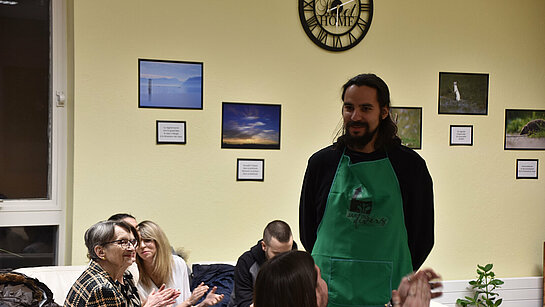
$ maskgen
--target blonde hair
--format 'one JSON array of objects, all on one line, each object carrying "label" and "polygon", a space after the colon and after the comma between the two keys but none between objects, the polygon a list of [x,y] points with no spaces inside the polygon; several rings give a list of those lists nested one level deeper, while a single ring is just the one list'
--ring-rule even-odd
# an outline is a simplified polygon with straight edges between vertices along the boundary
[{"label": "blonde hair", "polygon": [[160,227],[154,222],[146,220],[138,224],[137,228],[140,234],[141,241],[146,240],[153,240],[156,247],[156,253],[153,260],[153,272],[147,272],[144,267],[142,258],[137,254],[136,259],[139,271],[139,281],[146,287],[150,287],[153,282],[151,276],[156,277],[157,285],[167,284],[172,277],[172,272],[173,262],[170,245],[167,237]]}]

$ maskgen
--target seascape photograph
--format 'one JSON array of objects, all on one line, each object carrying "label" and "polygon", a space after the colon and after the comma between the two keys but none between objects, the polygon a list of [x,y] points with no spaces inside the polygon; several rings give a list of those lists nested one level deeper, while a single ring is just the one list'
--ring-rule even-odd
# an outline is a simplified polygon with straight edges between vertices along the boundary
[{"label": "seascape photograph", "polygon": [[171,61],[149,60],[139,59],[139,108],[166,108],[189,109],[203,109],[203,63]]}]

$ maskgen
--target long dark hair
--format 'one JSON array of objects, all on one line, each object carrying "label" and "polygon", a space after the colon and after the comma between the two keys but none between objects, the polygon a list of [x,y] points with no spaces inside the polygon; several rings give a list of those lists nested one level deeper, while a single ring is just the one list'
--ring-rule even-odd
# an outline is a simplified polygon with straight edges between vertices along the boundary
[{"label": "long dark hair", "polygon": [[254,288],[254,307],[284,307],[288,306],[307,307],[317,307],[316,286],[317,288],[317,273],[313,259],[307,252],[294,250],[279,255],[269,260],[261,267],[257,276]]},{"label": "long dark hair", "polygon": [[[361,74],[352,78],[345,83],[342,88],[342,101],[344,101],[344,97],[347,89],[352,85],[359,86],[367,86],[376,89],[378,102],[381,109],[384,107],[390,108],[390,93],[387,84],[379,77],[374,74]],[[387,149],[390,147],[401,144],[401,140],[397,135],[397,126],[388,112],[388,114],[385,119],[381,120],[378,129],[376,141],[374,145],[375,149],[379,149],[383,148]],[[345,137],[346,132],[344,126],[338,131],[337,146],[338,148],[346,146]]]}]

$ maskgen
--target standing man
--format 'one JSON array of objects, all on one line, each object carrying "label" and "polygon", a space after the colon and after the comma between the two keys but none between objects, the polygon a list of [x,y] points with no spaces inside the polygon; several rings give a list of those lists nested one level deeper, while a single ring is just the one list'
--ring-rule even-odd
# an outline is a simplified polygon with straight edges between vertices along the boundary
[{"label": "standing man", "polygon": [[237,262],[234,273],[234,287],[228,307],[247,307],[251,305],[253,300],[253,290],[258,271],[265,262],[277,255],[297,248],[296,244],[293,240],[291,229],[286,222],[279,220],[274,220],[267,225],[263,233],[263,239],[258,241],[257,244],[240,256]]},{"label": "standing man", "polygon": [[383,305],[389,301],[392,290],[398,286],[403,276],[420,267],[430,252],[434,242],[434,214],[432,181],[424,161],[416,152],[402,145],[397,133],[397,127],[389,115],[390,97],[388,86],[382,79],[373,74],[361,74],[351,79],[343,86],[342,97],[343,132],[336,142],[312,155],[309,160],[304,179],[300,201],[300,237],[306,250],[311,252],[329,288],[329,306],[370,306]]}]

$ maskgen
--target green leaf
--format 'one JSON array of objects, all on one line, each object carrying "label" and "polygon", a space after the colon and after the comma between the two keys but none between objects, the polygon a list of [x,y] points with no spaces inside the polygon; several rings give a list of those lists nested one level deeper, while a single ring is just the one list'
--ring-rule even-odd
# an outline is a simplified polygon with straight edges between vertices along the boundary
[{"label": "green leaf", "polygon": [[495,306],[499,306],[502,302],[504,300],[500,299],[496,301]]},{"label": "green leaf", "polygon": [[493,265],[492,263],[482,266],[477,263],[477,278],[468,282],[473,292],[474,297],[465,296],[465,299],[458,299],[456,304],[463,306],[475,306],[496,307],[501,303],[501,299],[498,299],[498,293],[492,292],[498,287],[505,283],[499,279],[495,279],[496,274],[492,271]]},{"label": "green leaf", "polygon": [[466,307],[468,304],[468,302],[461,299],[457,299],[456,304],[462,306],[462,307]]},{"label": "green leaf", "polygon": [[504,283],[503,281],[498,279],[495,279],[491,281],[492,284],[497,286],[499,285],[503,285]]}]

